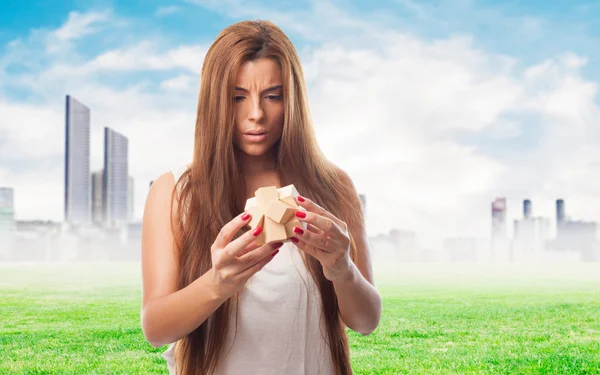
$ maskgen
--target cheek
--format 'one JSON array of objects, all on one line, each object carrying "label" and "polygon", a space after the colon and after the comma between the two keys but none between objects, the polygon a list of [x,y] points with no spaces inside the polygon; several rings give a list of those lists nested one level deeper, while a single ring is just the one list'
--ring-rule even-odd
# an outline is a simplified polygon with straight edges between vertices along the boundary
[{"label": "cheek", "polygon": [[269,116],[272,122],[272,126],[276,127],[281,128],[283,127],[284,117],[284,109],[283,104],[275,106],[270,110]]}]

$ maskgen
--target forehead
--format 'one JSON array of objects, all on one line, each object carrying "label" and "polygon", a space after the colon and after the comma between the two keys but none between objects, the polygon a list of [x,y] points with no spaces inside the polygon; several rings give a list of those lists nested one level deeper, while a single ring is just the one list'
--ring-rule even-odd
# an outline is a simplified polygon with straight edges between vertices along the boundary
[{"label": "forehead", "polygon": [[237,74],[236,81],[236,85],[247,88],[258,85],[263,85],[280,84],[282,80],[281,68],[277,62],[272,59],[266,58],[262,58],[256,60],[243,62]]}]

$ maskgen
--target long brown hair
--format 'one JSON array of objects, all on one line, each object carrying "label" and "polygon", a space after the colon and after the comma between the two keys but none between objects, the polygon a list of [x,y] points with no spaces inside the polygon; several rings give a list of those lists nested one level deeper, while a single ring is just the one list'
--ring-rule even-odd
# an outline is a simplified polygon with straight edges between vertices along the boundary
[{"label": "long brown hair", "polygon": [[[284,122],[282,136],[274,146],[278,175],[282,186],[293,183],[300,193],[308,197],[347,223],[356,222],[360,217],[360,207],[354,204],[352,189],[345,181],[339,168],[325,158],[316,141],[309,110],[304,77],[299,58],[294,46],[282,30],[269,21],[255,20],[240,22],[229,26],[220,33],[207,52],[202,68],[195,131],[193,162],[179,181],[174,193],[180,191],[177,220],[173,222],[180,270],[179,287],[184,288],[212,268],[210,248],[221,227],[243,211],[245,202],[245,182],[234,149],[234,116],[233,99],[236,75],[243,62],[270,57],[281,66],[284,95]],[[179,374],[213,374],[218,367],[233,307],[239,300],[239,293],[224,302],[207,320],[191,333],[178,341],[175,356]],[[325,278],[319,261],[302,253],[305,264],[320,292],[327,337],[337,375],[352,374],[346,328],[341,319],[336,295],[332,283]],[[355,260],[356,246],[351,236],[351,258]]]}]

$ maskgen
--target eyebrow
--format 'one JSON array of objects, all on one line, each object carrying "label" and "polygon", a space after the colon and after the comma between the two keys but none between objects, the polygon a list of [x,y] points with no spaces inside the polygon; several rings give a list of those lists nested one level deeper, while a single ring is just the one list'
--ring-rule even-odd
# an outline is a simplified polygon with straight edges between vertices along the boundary
[{"label": "eyebrow", "polygon": [[[273,91],[279,89],[283,87],[284,86],[280,84],[268,88],[264,90],[263,89],[263,93],[270,91]],[[238,90],[248,92],[248,90],[244,88],[236,86],[235,89],[236,90]]]}]

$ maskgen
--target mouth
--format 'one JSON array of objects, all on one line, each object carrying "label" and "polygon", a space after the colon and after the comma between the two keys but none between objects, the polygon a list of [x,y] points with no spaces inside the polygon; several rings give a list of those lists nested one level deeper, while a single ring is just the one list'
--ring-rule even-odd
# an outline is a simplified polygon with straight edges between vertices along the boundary
[{"label": "mouth", "polygon": [[247,135],[263,135],[267,133],[266,131],[262,130],[251,130],[251,131],[244,133]]},{"label": "mouth", "polygon": [[250,142],[255,143],[260,142],[266,139],[267,133],[263,131],[252,131],[244,134],[244,137]]}]

